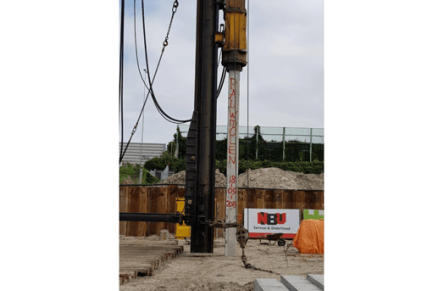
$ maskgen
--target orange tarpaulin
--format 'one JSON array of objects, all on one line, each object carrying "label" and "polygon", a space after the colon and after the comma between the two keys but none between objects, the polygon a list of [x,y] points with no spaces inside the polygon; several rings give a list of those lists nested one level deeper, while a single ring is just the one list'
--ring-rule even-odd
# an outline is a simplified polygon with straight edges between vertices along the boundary
[{"label": "orange tarpaulin", "polygon": [[308,219],[306,220],[302,220],[297,233],[293,240],[293,246],[297,248],[300,253],[311,254],[324,254],[324,220],[318,220]]}]

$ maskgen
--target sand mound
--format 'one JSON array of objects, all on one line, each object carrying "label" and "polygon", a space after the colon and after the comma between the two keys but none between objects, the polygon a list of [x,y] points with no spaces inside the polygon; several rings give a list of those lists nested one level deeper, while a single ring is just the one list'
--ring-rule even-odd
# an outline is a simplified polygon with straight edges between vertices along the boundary
[{"label": "sand mound", "polygon": [[[186,180],[186,171],[181,171],[160,182],[159,184],[177,184],[184,185]],[[216,187],[225,187],[226,185],[226,178],[224,174],[222,173],[217,169],[215,171],[215,183]]]},{"label": "sand mound", "polygon": [[[324,190],[324,174],[306,174],[287,171],[271,167],[273,168],[263,168],[249,171],[249,187],[252,188],[286,189],[297,189],[301,190],[305,189],[310,190]],[[160,184],[174,184],[185,185],[185,171],[181,171],[160,182]],[[226,187],[226,176],[217,169],[215,170],[216,183],[216,187]],[[247,172],[243,173],[238,177],[239,181],[238,187],[248,187],[247,179],[248,177]]]},{"label": "sand mound", "polygon": [[249,174],[249,188],[289,189],[295,189],[320,190],[324,189],[324,174],[316,175],[318,174],[306,174],[289,171],[285,171],[278,168],[270,167],[272,168],[263,168],[255,170],[249,170],[239,176],[239,187],[247,187],[248,172]]},{"label": "sand mound", "polygon": [[298,185],[293,172],[285,171],[278,168],[263,168],[255,170],[246,170],[248,171],[239,175],[239,187],[248,187],[247,179],[249,175],[249,188],[259,188],[282,189],[297,189]]}]

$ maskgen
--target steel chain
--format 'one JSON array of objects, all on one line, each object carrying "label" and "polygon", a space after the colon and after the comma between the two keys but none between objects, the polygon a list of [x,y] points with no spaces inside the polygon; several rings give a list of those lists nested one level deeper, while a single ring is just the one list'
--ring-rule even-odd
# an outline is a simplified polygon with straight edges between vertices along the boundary
[{"label": "steel chain", "polygon": [[263,269],[256,267],[251,264],[247,262],[247,258],[245,254],[245,250],[246,244],[248,240],[249,234],[248,230],[243,227],[242,225],[238,225],[236,234],[237,236],[237,240],[240,245],[242,249],[242,254],[241,259],[246,269],[258,270],[261,271],[275,274],[280,275],[280,274],[273,271]]},{"label": "steel chain", "polygon": [[172,13],[170,23],[168,29],[167,34],[163,43],[163,47],[162,51],[164,51],[165,47],[168,46],[168,41],[169,35],[171,28],[174,16],[177,11],[179,4],[178,0],[175,0],[173,4],[172,11]]}]

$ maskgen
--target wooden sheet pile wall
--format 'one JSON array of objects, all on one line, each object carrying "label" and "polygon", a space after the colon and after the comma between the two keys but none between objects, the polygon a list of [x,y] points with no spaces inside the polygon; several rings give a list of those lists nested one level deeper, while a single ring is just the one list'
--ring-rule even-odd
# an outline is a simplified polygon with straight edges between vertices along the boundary
[{"label": "wooden sheet pile wall", "polygon": [[[297,209],[299,209],[302,217],[302,209],[324,209],[324,190],[282,190],[274,189],[240,188],[238,200],[238,223],[243,223],[243,213],[245,208]],[[153,213],[172,213],[176,211],[176,206],[175,202],[177,198],[184,197],[185,191],[184,186],[172,185],[164,186],[120,186],[119,199],[119,212],[126,212]],[[120,222],[119,233],[126,236],[148,236],[154,234],[159,235],[161,229],[168,229],[170,233],[175,233],[175,224],[171,223],[137,222]],[[215,193],[215,220],[224,220],[225,216],[225,188],[216,188]],[[218,228],[215,232],[216,237],[223,237],[223,230]]]}]

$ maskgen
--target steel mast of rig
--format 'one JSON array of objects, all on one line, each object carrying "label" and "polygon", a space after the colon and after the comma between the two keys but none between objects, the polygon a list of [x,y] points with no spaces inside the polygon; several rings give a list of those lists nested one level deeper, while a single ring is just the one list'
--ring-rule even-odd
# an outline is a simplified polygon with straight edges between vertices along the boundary
[{"label": "steel mast of rig", "polygon": [[[191,242],[190,249],[191,253],[213,253],[214,226],[226,229],[226,246],[225,255],[230,256],[236,255],[236,228],[238,159],[239,75],[242,67],[246,65],[246,13],[244,0],[197,0],[196,48],[195,91],[194,109],[191,122],[186,141],[186,174],[185,213],[162,214],[158,213],[120,213],[120,221],[149,221],[154,222],[185,223],[191,227]],[[226,67],[230,77],[228,118],[229,142],[227,149],[227,190],[226,205],[227,209],[225,222],[214,221],[215,205],[215,153],[217,98],[217,51],[223,45],[223,50],[222,64]],[[218,32],[219,19],[218,14],[220,9],[224,9],[225,27],[225,32]]]},{"label": "steel mast of rig", "polygon": [[186,142],[186,175],[185,214],[184,221],[191,226],[191,238],[190,253],[213,253],[214,227],[210,224],[214,221],[215,155],[217,95],[217,53],[219,44],[215,41],[218,28],[219,9],[223,9],[223,2],[212,0],[197,0],[196,49],[195,86],[195,95],[194,110]]}]

